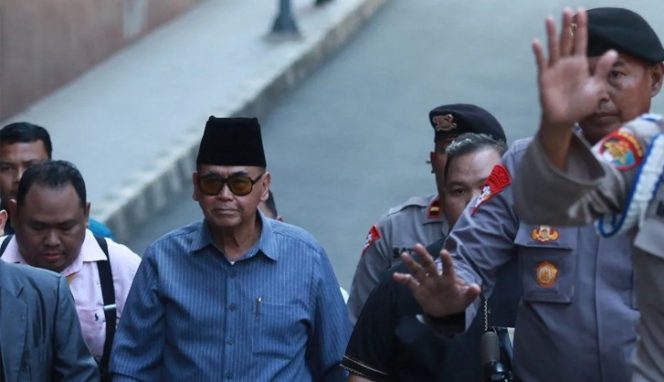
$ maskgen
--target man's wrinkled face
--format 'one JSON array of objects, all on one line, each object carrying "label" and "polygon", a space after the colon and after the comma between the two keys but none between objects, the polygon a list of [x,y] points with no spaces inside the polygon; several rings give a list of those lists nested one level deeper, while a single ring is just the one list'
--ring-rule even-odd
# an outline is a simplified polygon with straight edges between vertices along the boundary
[{"label": "man's wrinkled face", "polygon": [[[198,171],[193,174],[194,192],[193,199],[199,203],[206,220],[211,227],[230,230],[252,224],[256,219],[256,212],[260,202],[267,200],[270,181],[270,174],[263,168],[252,166],[228,166],[206,165],[198,165]],[[226,179],[232,176],[247,176],[256,182],[248,194],[239,196],[230,191],[228,184],[224,184],[220,191],[214,195],[208,195],[201,190],[200,177],[218,176]]]},{"label": "man's wrinkled face", "polygon": [[[651,65],[625,54],[620,53],[607,78],[607,90],[602,97],[594,114],[579,122],[586,138],[594,144],[610,132],[617,130],[620,126],[644,113],[650,112],[651,98],[658,93],[661,87],[662,75],[662,64]],[[593,72],[600,57],[589,57],[590,71]]]},{"label": "man's wrinkled face", "polygon": [[49,159],[46,149],[43,142],[39,140],[31,142],[6,144],[0,144],[0,196],[6,204],[11,199],[15,198],[19,182],[24,172],[31,166]]},{"label": "man's wrinkled face", "polygon": [[495,149],[487,148],[452,158],[448,166],[447,175],[444,188],[443,208],[450,226],[454,225],[471,199],[479,195],[494,166],[501,163],[501,156]]},{"label": "man's wrinkled face", "polygon": [[60,272],[74,262],[80,252],[85,236],[89,212],[89,205],[83,205],[73,186],[69,184],[55,188],[36,183],[34,183],[27,192],[23,204],[19,207],[14,200],[9,203],[12,222],[20,252],[27,263],[33,266]]}]

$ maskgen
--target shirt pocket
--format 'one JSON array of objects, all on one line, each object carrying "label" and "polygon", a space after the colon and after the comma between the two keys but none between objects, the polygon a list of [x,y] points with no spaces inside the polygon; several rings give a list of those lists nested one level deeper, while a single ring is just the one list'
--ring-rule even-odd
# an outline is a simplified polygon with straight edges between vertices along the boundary
[{"label": "shirt pocket", "polygon": [[255,307],[254,316],[254,327],[252,331],[252,350],[253,354],[262,356],[282,358],[291,358],[304,346],[306,339],[304,321],[297,307],[289,305],[273,304],[264,302]]},{"label": "shirt pocket", "polygon": [[105,335],[105,317],[103,307],[93,308],[95,309],[85,308],[77,308],[83,339],[93,356],[99,359],[103,351]]},{"label": "shirt pocket", "polygon": [[575,250],[578,233],[577,228],[561,228],[548,226],[520,224],[514,244],[518,245],[519,262],[522,276],[523,300],[536,303],[569,303],[573,300],[575,284],[576,262]]}]

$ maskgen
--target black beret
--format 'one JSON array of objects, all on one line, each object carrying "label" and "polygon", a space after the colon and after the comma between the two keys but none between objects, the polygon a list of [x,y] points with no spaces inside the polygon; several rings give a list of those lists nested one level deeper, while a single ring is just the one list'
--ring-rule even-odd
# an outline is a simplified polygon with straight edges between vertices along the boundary
[{"label": "black beret", "polygon": [[232,166],[249,166],[266,167],[266,161],[262,141],[260,126],[256,118],[217,118],[211,115],[206,124],[205,129],[199,148],[196,163],[201,164]]},{"label": "black beret", "polygon": [[650,63],[656,63],[664,61],[664,49],[657,35],[644,18],[632,11],[622,8],[603,7],[587,10],[588,22],[588,56],[599,56],[610,49],[636,57]]},{"label": "black beret", "polygon": [[481,133],[489,136],[496,140],[506,142],[505,134],[501,125],[492,114],[480,107],[470,104],[452,104],[437,107],[430,111],[429,116],[429,120],[435,131],[435,140],[437,140],[460,135],[464,133]]}]

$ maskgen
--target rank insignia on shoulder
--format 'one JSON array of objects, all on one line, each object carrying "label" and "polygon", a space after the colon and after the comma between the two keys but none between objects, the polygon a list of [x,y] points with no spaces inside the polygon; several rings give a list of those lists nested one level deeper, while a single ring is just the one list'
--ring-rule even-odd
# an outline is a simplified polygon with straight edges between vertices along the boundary
[{"label": "rank insignia on shoulder", "polygon": [[436,219],[440,217],[441,210],[440,206],[440,202],[438,198],[437,198],[432,201],[427,210],[427,217],[430,219]]},{"label": "rank insignia on shoulder", "polygon": [[365,243],[361,254],[363,255],[370,246],[381,237],[380,232],[377,226],[376,225],[372,225],[367,235]]},{"label": "rank insignia on shoulder", "polygon": [[494,166],[494,167],[485,184],[481,193],[474,203],[471,215],[474,215],[482,204],[489,200],[495,195],[499,193],[504,189],[511,184],[511,177],[506,167],[501,164]]},{"label": "rank insignia on shoulder", "polygon": [[448,132],[455,129],[458,125],[454,122],[454,118],[452,114],[446,114],[444,115],[438,115],[433,117],[432,120],[434,124],[434,128],[436,132]]},{"label": "rank insignia on shoulder", "polygon": [[544,288],[549,288],[555,285],[559,272],[559,270],[555,264],[549,261],[541,261],[537,266],[535,272],[538,285]]},{"label": "rank insignia on shoulder", "polygon": [[644,155],[644,151],[642,146],[631,131],[627,129],[622,128],[609,134],[600,141],[597,147],[597,152],[602,159],[610,163],[620,171],[624,171],[629,170],[639,165]]},{"label": "rank insignia on shoulder", "polygon": [[558,230],[553,227],[545,225],[541,225],[531,230],[531,238],[536,241],[541,243],[545,243],[550,241],[554,241],[558,240],[560,235]]}]

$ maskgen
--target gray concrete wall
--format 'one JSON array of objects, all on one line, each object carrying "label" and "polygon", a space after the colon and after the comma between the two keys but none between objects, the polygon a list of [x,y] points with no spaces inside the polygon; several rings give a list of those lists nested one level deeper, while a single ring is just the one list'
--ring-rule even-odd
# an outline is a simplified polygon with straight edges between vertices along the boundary
[{"label": "gray concrete wall", "polygon": [[177,16],[202,0],[0,0],[0,120],[25,108],[35,101],[70,81],[135,39]]}]

